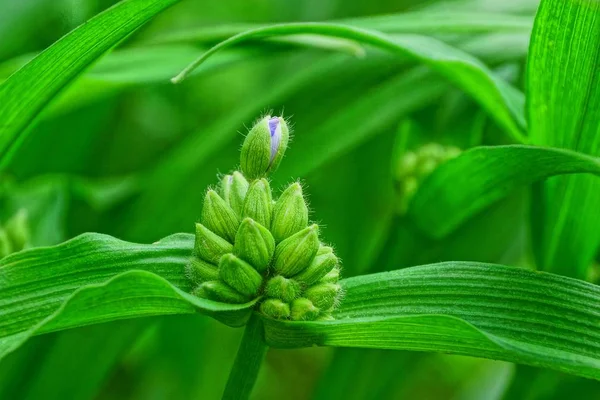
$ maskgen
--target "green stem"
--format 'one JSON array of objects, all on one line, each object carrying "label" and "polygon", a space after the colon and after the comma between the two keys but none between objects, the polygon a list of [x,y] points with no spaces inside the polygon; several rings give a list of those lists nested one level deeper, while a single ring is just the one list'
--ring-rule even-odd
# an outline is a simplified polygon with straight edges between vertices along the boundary
[{"label": "green stem", "polygon": [[251,393],[259,372],[260,368],[268,347],[265,342],[264,335],[263,324],[258,314],[253,313],[245,329],[244,334],[237,353],[235,361],[229,376],[228,381],[222,399],[248,399]]}]

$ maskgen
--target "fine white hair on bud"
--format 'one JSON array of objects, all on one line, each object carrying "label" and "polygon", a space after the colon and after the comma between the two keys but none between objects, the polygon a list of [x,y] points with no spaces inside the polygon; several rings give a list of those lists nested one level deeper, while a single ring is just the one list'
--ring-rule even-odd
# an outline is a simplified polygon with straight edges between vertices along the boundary
[{"label": "fine white hair on bud", "polygon": [[258,302],[258,310],[267,318],[297,321],[332,319],[342,292],[338,283],[340,276],[339,260],[331,246],[324,245],[319,238],[319,225],[309,222],[309,214],[303,189],[298,181],[286,186],[278,198],[274,198],[267,176],[278,167],[286,150],[289,138],[289,129],[283,117],[269,115],[260,119],[252,128],[245,139],[241,151],[240,162],[241,170],[222,176],[218,191],[210,190],[206,194],[201,220],[196,226],[196,238],[194,251],[186,272],[194,287],[192,293],[197,296],[221,302],[239,304],[254,300]]}]

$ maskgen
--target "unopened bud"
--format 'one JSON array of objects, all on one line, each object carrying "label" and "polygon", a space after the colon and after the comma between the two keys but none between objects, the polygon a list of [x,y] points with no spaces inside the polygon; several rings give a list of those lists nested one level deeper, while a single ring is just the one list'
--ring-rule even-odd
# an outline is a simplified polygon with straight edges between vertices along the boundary
[{"label": "unopened bud", "polygon": [[309,288],[304,292],[303,296],[310,300],[315,306],[323,310],[328,310],[334,306],[341,292],[341,288],[340,285],[333,283],[321,283],[323,284],[316,285]]},{"label": "unopened bud", "polygon": [[277,273],[286,277],[290,277],[299,273],[309,266],[316,254],[319,248],[318,231],[318,226],[314,224],[310,226],[284,240],[276,246],[274,260],[274,268]]},{"label": "unopened bud", "polygon": [[290,308],[288,304],[278,299],[267,299],[262,303],[260,307],[260,311],[267,316],[276,319],[286,319],[290,317]]},{"label": "unopened bud", "polygon": [[249,298],[243,295],[219,280],[205,282],[196,288],[196,289],[191,293],[199,297],[221,302],[238,304],[248,302]]},{"label": "unopened bud", "polygon": [[213,190],[209,190],[206,195],[202,212],[202,223],[209,229],[218,235],[232,243],[233,241],[240,222],[236,214],[226,202]]},{"label": "unopened bud", "polygon": [[248,190],[249,184],[245,177],[240,172],[236,171],[231,175],[225,175],[221,181],[221,195],[226,202],[234,211],[238,216],[242,215],[243,204]]},{"label": "unopened bud", "polygon": [[267,180],[265,179],[261,179],[253,182],[249,188],[244,202],[243,211],[243,216],[251,218],[265,227],[270,227],[271,223],[272,205],[271,189]]},{"label": "unopened bud", "polygon": [[273,219],[271,227],[271,231],[277,243],[278,243],[306,227],[308,223],[308,209],[302,193],[301,185],[297,182],[293,183],[284,191],[276,202],[273,209]]},{"label": "unopened bud", "polygon": [[257,295],[261,287],[263,280],[262,276],[249,264],[232,254],[226,254],[221,259],[219,265],[219,277],[228,285],[237,291],[246,296],[252,297]]},{"label": "unopened bud", "polygon": [[276,170],[286,150],[289,138],[289,129],[284,119],[280,117],[276,117],[266,116],[256,123],[247,135],[241,150],[241,168],[244,175],[251,179],[255,179],[263,177],[268,173]]},{"label": "unopened bud", "polygon": [[340,271],[339,267],[336,266],[319,281],[321,283],[336,283],[339,281],[340,277]]},{"label": "unopened bud", "polygon": [[204,226],[204,225],[197,223],[196,228],[194,254],[200,258],[210,263],[217,264],[224,254],[232,252],[233,248],[233,245]]},{"label": "unopened bud", "polygon": [[204,282],[209,281],[218,280],[219,274],[217,266],[204,261],[193,256],[189,263],[186,267],[186,275],[194,284],[198,285]]},{"label": "unopened bud", "polygon": [[291,316],[292,320],[299,321],[313,320],[316,319],[320,311],[309,299],[305,298],[299,298],[294,300],[291,304]]},{"label": "unopened bud", "polygon": [[329,273],[338,263],[338,259],[332,251],[331,247],[322,246],[308,268],[307,268],[293,278],[310,286],[317,282]]},{"label": "unopened bud", "polygon": [[267,297],[280,299],[285,302],[290,303],[299,296],[301,292],[301,288],[299,283],[295,280],[286,278],[280,275],[278,275],[270,279],[267,283],[265,289],[265,294]]},{"label": "unopened bud", "polygon": [[251,264],[259,273],[265,271],[274,254],[275,248],[275,242],[269,230],[260,224],[250,218],[245,218],[240,225],[235,240],[235,244],[233,247],[233,253],[237,256]]}]

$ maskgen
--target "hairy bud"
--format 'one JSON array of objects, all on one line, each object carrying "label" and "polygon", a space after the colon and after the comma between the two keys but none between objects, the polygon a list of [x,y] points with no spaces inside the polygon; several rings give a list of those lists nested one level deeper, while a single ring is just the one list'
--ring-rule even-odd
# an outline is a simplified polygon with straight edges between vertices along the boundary
[{"label": "hairy bud", "polygon": [[240,222],[236,214],[226,202],[213,190],[209,190],[206,195],[202,212],[202,223],[210,230],[228,241],[233,242]]},{"label": "hairy bud", "polygon": [[249,263],[259,272],[265,271],[273,256],[275,249],[275,242],[269,230],[260,224],[249,218],[245,218],[240,225],[235,240],[235,244],[233,247],[233,253]]},{"label": "hairy bud", "polygon": [[313,285],[329,273],[338,263],[338,259],[333,253],[331,248],[326,246],[321,246],[315,257],[309,266],[302,272],[294,276],[294,279],[302,282],[307,285]]},{"label": "hairy bud", "polygon": [[218,280],[219,278],[219,274],[217,266],[197,258],[194,256],[186,267],[186,274],[191,281],[195,284],[198,285],[204,282]]},{"label": "hairy bud", "polygon": [[278,319],[286,319],[290,317],[290,305],[278,299],[266,299],[260,306],[260,311],[265,315],[271,318]]},{"label": "hairy bud", "polygon": [[221,181],[221,195],[226,202],[234,211],[239,216],[241,216],[244,202],[249,186],[249,184],[245,177],[239,172],[235,171],[232,175],[225,175]]},{"label": "hairy bud", "polygon": [[262,225],[268,228],[271,224],[272,204],[271,190],[268,181],[265,179],[261,179],[253,182],[249,188],[244,202],[243,211],[243,216],[251,218]]},{"label": "hairy bud", "polygon": [[314,224],[286,239],[277,245],[274,258],[274,268],[276,272],[283,276],[290,277],[299,273],[309,266],[316,254],[319,248],[318,231],[318,226]]},{"label": "hairy bud", "polygon": [[302,193],[302,189],[300,183],[294,182],[284,191],[276,202],[273,209],[273,218],[271,228],[274,237],[277,243],[285,239],[306,227],[308,220],[308,209]]},{"label": "hairy bud", "polygon": [[335,304],[337,299],[341,292],[341,288],[340,285],[333,283],[321,283],[323,284],[316,285],[309,288],[304,292],[303,296],[310,300],[315,306],[323,310],[328,310],[332,308]]},{"label": "hairy bud", "polygon": [[199,258],[211,263],[217,264],[222,256],[233,251],[233,245],[224,239],[217,235],[201,224],[197,223],[196,226],[196,230],[194,252]]},{"label": "hairy bud", "polygon": [[249,302],[249,298],[241,294],[223,282],[218,280],[210,281],[205,282],[196,288],[192,293],[194,295],[216,301],[236,304]]},{"label": "hairy bud", "polygon": [[287,148],[289,137],[289,130],[287,124],[283,118],[277,117],[266,116],[256,123],[247,135],[242,147],[240,160],[243,174],[251,179],[257,179],[263,177],[268,173],[276,170]]},{"label": "hairy bud", "polygon": [[256,296],[260,290],[263,280],[262,276],[249,264],[232,254],[226,254],[221,259],[219,263],[219,277],[228,285],[240,293],[246,296]]},{"label": "hairy bud", "polygon": [[278,275],[270,279],[267,283],[265,289],[265,293],[267,297],[280,299],[283,301],[288,303],[293,301],[296,298],[300,296],[301,290],[300,284],[295,280],[286,278],[280,275]]},{"label": "hairy bud", "polygon": [[291,304],[291,318],[296,321],[313,320],[317,318],[320,312],[320,311],[309,299],[305,298],[299,298],[294,300]]}]

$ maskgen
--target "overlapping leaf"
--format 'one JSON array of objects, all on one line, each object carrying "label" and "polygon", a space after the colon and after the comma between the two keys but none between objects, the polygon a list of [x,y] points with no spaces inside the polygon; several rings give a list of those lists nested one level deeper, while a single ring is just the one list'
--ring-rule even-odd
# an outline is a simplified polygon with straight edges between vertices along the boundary
[{"label": "overlapping leaf", "polygon": [[171,236],[155,244],[147,245],[128,243],[101,234],[86,234],[54,247],[38,248],[12,255],[0,261],[0,357],[13,350],[32,335],[90,324],[139,316],[203,312],[231,325],[242,325],[249,316],[249,308],[253,305],[231,305],[214,302],[189,295],[190,285],[184,270],[193,246],[193,236],[183,234]]},{"label": "overlapping leaf", "polygon": [[62,38],[8,78],[0,87],[0,165],[5,166],[9,155],[16,145],[24,140],[24,131],[54,97],[75,78],[101,56],[155,15],[179,0],[125,0],[88,21]]},{"label": "overlapping leaf", "polygon": [[267,342],[272,346],[290,348],[316,345],[433,351],[499,359],[556,369],[578,375],[600,379],[600,288],[584,282],[554,275],[495,265],[464,262],[448,262],[346,279],[342,281],[346,296],[339,310],[335,313],[336,321],[290,323],[265,319]]},{"label": "overlapping leaf", "polygon": [[467,219],[487,206],[507,195],[515,189],[555,175],[581,173],[600,175],[600,158],[562,149],[530,146],[513,145],[509,146],[477,147],[464,152],[457,158],[442,165],[429,177],[424,181],[411,203],[410,214],[420,228],[435,237],[441,237],[449,233]]}]

